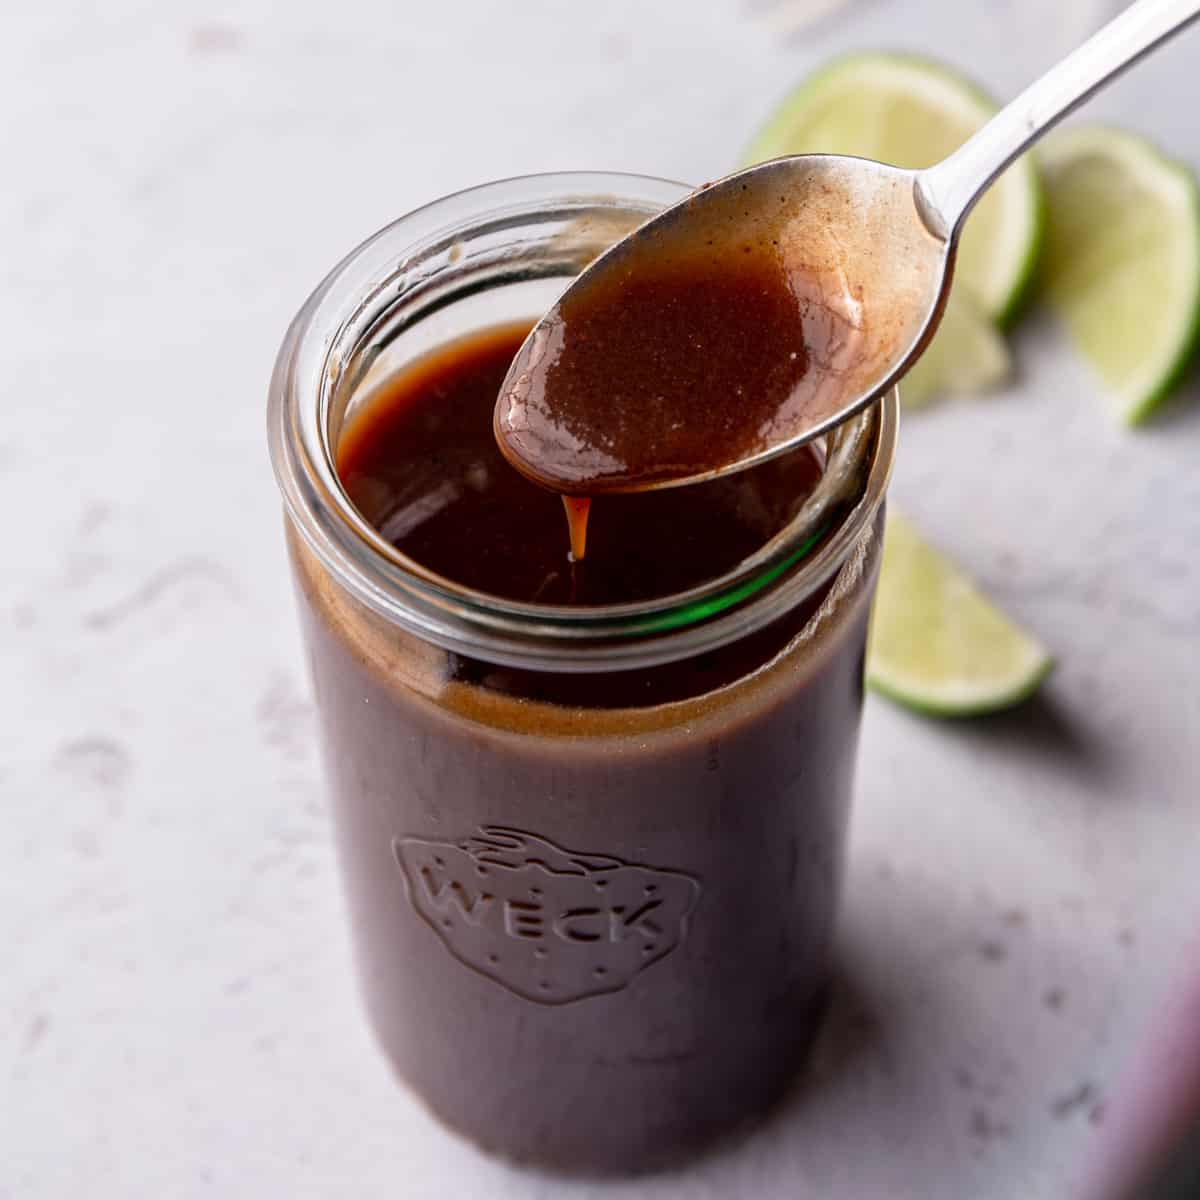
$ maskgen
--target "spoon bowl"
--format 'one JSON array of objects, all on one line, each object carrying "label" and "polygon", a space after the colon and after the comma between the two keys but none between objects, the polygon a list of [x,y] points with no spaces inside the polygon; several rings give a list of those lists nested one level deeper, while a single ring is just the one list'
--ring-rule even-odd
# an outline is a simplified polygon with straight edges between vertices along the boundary
[{"label": "spoon bowl", "polygon": [[[497,438],[506,455],[520,471],[551,488],[591,495],[693,483],[757,465],[825,432],[876,399],[911,365],[936,327],[953,261],[953,242],[929,229],[920,209],[916,173],[872,161],[833,155],[812,155],[773,160],[711,183],[654,217],[595,259],[532,331],[509,369],[495,415]],[[630,343],[659,315],[639,312],[637,284],[647,276],[646,263],[691,294],[688,325],[642,349],[626,379],[614,363],[614,342]],[[706,330],[693,293],[706,289],[715,295],[743,270],[753,272],[747,294],[723,298],[712,330]],[[712,341],[736,343],[736,371],[720,390],[711,377],[720,368]],[[783,379],[776,370],[759,380],[753,372],[790,346],[804,368]],[[570,396],[559,376],[588,370],[587,349],[596,347],[601,386],[589,379]],[[786,314],[782,321],[752,307],[760,292],[775,289]],[[650,422],[644,390],[651,390],[665,414],[683,413],[668,429]],[[609,435],[636,420],[638,437],[615,447]],[[688,366],[703,374],[703,393],[722,396],[721,404],[707,404]],[[678,345],[682,358],[667,362],[671,345]],[[612,320],[630,322],[614,336]],[[656,291],[645,300],[648,307],[662,301]]]}]

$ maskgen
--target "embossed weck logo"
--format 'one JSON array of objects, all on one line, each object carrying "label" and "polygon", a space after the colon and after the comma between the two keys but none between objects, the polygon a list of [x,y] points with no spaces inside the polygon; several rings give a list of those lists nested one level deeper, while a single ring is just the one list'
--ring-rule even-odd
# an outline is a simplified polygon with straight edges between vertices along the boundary
[{"label": "embossed weck logo", "polygon": [[473,837],[455,844],[400,837],[392,845],[412,904],[456,959],[520,996],[542,1004],[560,1004],[622,989],[640,971],[672,952],[686,937],[688,919],[699,897],[699,882],[684,873],[628,863],[610,856],[574,852],[530,833],[487,825]]}]

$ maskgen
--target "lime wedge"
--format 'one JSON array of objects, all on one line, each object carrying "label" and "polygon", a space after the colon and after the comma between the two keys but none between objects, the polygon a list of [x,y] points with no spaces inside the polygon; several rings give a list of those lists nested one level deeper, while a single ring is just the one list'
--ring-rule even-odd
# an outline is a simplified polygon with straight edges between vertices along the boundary
[{"label": "lime wedge", "polygon": [[1043,646],[999,612],[951,562],[934,550],[893,506],[889,509],[884,542],[882,567],[868,644],[866,678],[870,688],[915,709],[938,716],[967,716],[995,711],[1015,704],[1031,695],[1053,665]]},{"label": "lime wedge", "polygon": [[971,394],[987,391],[1004,382],[1011,375],[1012,361],[1006,342],[993,323],[979,308],[969,293],[960,288],[951,291],[938,331],[917,362],[903,378],[900,389],[901,398],[907,408],[920,407],[941,394]]},{"label": "lime wedge", "polygon": [[[925,59],[890,53],[866,53],[839,59],[806,80],[781,103],[743,155],[744,164],[789,154],[816,152],[859,155],[908,168],[928,167],[948,155],[995,112],[994,105],[974,85],[945,66]],[[1005,324],[1018,309],[1034,273],[1043,223],[1040,183],[1032,159],[1026,155],[1003,175],[969,217],[959,250],[956,281],[971,290],[978,305],[992,319]]]},{"label": "lime wedge", "polygon": [[1083,126],[1050,137],[1043,152],[1048,198],[1048,230],[1044,276],[1048,301],[1109,390],[1117,416],[1132,426],[1142,421],[1168,393],[1187,365],[1200,325],[1200,210],[1195,179],[1185,167],[1167,160],[1145,141],[1131,134],[1105,127]]}]

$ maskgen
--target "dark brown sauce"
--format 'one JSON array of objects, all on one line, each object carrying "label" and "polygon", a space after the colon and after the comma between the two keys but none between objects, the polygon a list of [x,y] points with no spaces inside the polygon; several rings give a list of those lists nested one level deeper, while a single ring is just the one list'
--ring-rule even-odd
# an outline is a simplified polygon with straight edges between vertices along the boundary
[{"label": "dark brown sauce", "polygon": [[758,453],[790,434],[800,419],[833,411],[863,365],[864,344],[862,307],[827,256],[816,260],[810,247],[796,248],[785,204],[767,213],[742,212],[736,195],[648,229],[620,244],[570,288],[515,359],[496,407],[496,436],[507,459],[530,479],[562,493],[587,496],[644,489],[712,471]]},{"label": "dark brown sauce", "polygon": [[787,524],[821,476],[817,454],[806,448],[741,474],[683,489],[607,496],[591,515],[586,562],[572,561],[563,537],[563,504],[560,497],[531,482],[505,462],[493,435],[493,411],[499,386],[529,326],[495,327],[450,344],[398,374],[350,420],[338,446],[337,468],[347,492],[364,517],[392,544],[431,571],[455,582],[494,596],[552,604],[607,605],[665,596],[692,588],[733,568]]},{"label": "dark brown sauce", "polygon": [[[765,1108],[787,1088],[818,1026],[839,882],[861,702],[868,603],[879,547],[878,524],[851,567],[774,621],[705,652],[661,664],[582,673],[505,666],[464,651],[445,651],[372,614],[325,572],[297,533],[290,538],[314,672],[360,972],[372,1025],[397,1071],[444,1121],[501,1154],[577,1172],[626,1172],[666,1166]],[[693,487],[606,496],[593,508],[587,561],[571,561],[564,541],[562,497],[533,484],[504,461],[492,432],[496,392],[527,327],[505,326],[462,339],[402,371],[351,415],[338,448],[338,470],[351,499],[383,536],[430,571],[483,592],[528,601],[600,604],[669,595],[727,571],[786,524],[821,476],[818,456],[806,448],[749,471]]]}]

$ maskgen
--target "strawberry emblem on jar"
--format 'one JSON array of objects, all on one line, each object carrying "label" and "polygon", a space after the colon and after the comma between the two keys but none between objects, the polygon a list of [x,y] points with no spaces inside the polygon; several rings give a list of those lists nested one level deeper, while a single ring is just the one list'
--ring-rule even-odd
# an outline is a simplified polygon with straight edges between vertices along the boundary
[{"label": "strawberry emblem on jar", "polygon": [[675,950],[687,937],[688,921],[701,893],[698,881],[685,873],[626,862],[616,857],[568,850],[544,838],[512,828],[484,825],[476,835],[455,844],[402,836],[392,844],[412,906],[458,961],[529,1001],[554,1005],[621,990],[640,972]]}]

